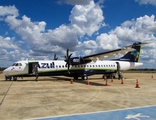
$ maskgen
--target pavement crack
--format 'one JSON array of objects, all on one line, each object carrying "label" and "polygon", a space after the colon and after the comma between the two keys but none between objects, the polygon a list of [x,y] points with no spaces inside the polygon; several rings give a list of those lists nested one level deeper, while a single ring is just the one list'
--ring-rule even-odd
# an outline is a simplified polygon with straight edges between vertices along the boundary
[{"label": "pavement crack", "polygon": [[13,81],[12,81],[9,87],[2,100],[0,103],[0,108],[1,106],[2,105],[4,100],[10,89],[13,83]]}]

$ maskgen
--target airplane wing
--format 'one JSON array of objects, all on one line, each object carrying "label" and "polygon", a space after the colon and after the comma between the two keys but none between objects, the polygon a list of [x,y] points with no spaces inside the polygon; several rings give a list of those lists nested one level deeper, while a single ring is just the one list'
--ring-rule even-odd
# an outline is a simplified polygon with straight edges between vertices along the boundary
[{"label": "airplane wing", "polygon": [[138,43],[135,43],[132,45],[127,46],[123,48],[118,49],[109,51],[96,54],[85,56],[82,58],[85,60],[90,60],[96,62],[98,57],[99,60],[104,60],[104,56],[112,57],[114,54],[119,54],[117,53],[125,54],[123,53],[135,50],[133,47],[134,46],[140,46],[146,44],[150,44],[146,42],[147,43],[136,42]]}]

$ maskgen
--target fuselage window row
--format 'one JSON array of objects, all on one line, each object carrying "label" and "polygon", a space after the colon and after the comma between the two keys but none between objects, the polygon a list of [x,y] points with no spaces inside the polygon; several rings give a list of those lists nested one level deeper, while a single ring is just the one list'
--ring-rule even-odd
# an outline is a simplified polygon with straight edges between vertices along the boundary
[{"label": "fuselage window row", "polygon": [[[96,67],[94,68],[101,67],[115,67],[115,65],[76,65],[72,67],[79,68],[83,68],[88,67],[86,68],[92,67]],[[56,65],[56,68],[63,68],[68,66],[60,65]]]},{"label": "fuselage window row", "polygon": [[83,65],[85,66],[81,65],[82,66],[78,65],[73,66],[76,67],[115,67],[115,65]]}]

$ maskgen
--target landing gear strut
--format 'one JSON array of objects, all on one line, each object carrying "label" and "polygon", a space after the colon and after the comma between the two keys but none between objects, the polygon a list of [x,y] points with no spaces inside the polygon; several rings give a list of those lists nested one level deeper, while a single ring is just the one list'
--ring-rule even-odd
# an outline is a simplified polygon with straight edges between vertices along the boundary
[{"label": "landing gear strut", "polygon": [[17,81],[17,77],[13,77],[13,81]]},{"label": "landing gear strut", "polygon": [[78,80],[78,76],[74,76],[74,80]]}]

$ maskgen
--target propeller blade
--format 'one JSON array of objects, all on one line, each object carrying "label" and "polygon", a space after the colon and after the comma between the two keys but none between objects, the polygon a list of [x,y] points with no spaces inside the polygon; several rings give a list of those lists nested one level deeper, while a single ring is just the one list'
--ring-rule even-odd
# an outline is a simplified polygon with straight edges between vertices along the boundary
[{"label": "propeller blade", "polygon": [[66,54],[67,58],[69,54],[69,47],[67,50],[67,56]]},{"label": "propeller blade", "polygon": [[72,52],[69,56],[69,58],[70,58],[73,53]]},{"label": "propeller blade", "polygon": [[57,59],[56,54],[55,52],[53,60],[57,60],[58,58]]},{"label": "propeller blade", "polygon": [[65,60],[64,61],[66,62],[66,66],[68,70],[69,75],[70,73],[69,69],[70,67],[70,63],[71,65],[70,60],[70,58],[73,53],[70,53],[70,56],[69,53],[69,47],[66,52]]}]

